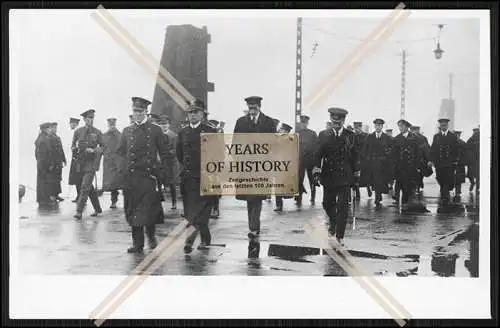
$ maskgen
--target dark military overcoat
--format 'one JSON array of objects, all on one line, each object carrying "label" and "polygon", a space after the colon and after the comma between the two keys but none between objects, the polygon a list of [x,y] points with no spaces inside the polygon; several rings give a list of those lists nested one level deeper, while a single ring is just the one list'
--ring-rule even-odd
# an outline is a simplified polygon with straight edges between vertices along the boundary
[{"label": "dark military overcoat", "polygon": [[470,178],[479,178],[480,174],[479,173],[480,149],[480,137],[479,133],[475,133],[467,140],[467,159],[468,169],[467,176]]},{"label": "dark military overcoat", "polygon": [[316,156],[316,166],[321,168],[320,180],[322,185],[327,189],[331,187],[344,186],[353,184],[355,180],[354,172],[359,171],[359,156],[354,133],[344,128],[340,136],[336,136],[332,129],[327,129],[319,133],[318,150]]},{"label": "dark military overcoat", "polygon": [[360,185],[371,186],[377,191],[383,193],[388,193],[388,184],[392,179],[391,160],[391,150],[392,144],[391,139],[386,133],[381,133],[380,140],[376,136],[375,132],[368,135],[361,150],[362,164],[363,170],[361,170]]},{"label": "dark military overcoat", "polygon": [[465,183],[466,176],[467,154],[467,146],[466,142],[460,139],[458,139],[458,162],[455,173],[456,174],[455,181],[456,184],[460,184]]},{"label": "dark military overcoat", "polygon": [[[166,163],[167,153],[167,149],[162,129],[157,125],[147,121],[139,125],[133,124],[124,128],[117,153],[125,158],[123,192],[124,190],[124,204],[125,214],[127,221],[131,226],[137,227],[164,223],[164,215],[159,191],[157,189],[157,180],[162,178],[160,165]],[[159,154],[161,164],[159,164],[157,158]]]},{"label": "dark military overcoat", "polygon": [[398,135],[393,139],[392,154],[392,158],[394,162],[394,175],[397,180],[404,184],[408,184],[419,185],[421,177],[420,172],[424,159],[420,145],[420,141],[413,132],[408,132],[408,136],[405,138],[402,133]]},{"label": "dark military overcoat", "polygon": [[434,164],[436,169],[436,178],[439,183],[449,185],[451,188],[455,183],[455,170],[458,159],[458,138],[453,132],[449,131],[444,135],[440,132],[434,135],[430,153],[431,160]]},{"label": "dark military overcoat", "polygon": [[103,182],[102,187],[103,191],[110,191],[122,189],[124,177],[123,177],[125,161],[123,157],[117,153],[118,146],[121,140],[121,132],[115,129],[107,132],[103,134],[103,141],[104,145],[103,156]]},{"label": "dark military overcoat", "polygon": [[185,216],[190,223],[195,224],[194,219],[199,218],[199,214],[207,205],[207,203],[213,203],[216,196],[201,196],[200,188],[201,178],[201,143],[200,134],[205,133],[215,133],[218,131],[205,123],[200,123],[195,129],[189,125],[183,128],[179,133],[176,146],[176,155],[177,159],[182,166],[181,179],[185,204],[184,212]]}]

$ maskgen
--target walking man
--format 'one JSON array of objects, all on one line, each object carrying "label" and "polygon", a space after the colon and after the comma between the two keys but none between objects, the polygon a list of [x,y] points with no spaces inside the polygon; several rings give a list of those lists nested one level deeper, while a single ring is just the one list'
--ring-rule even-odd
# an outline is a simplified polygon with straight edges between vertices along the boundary
[{"label": "walking man", "polygon": [[40,132],[35,142],[35,156],[37,163],[37,174],[36,197],[36,201],[41,205],[57,205],[54,189],[55,191],[54,182],[54,173],[55,163],[53,153],[54,153],[53,144],[50,137],[51,123],[47,122],[40,125]]},{"label": "walking man", "polygon": [[342,245],[346,226],[349,204],[348,200],[349,196],[349,190],[354,183],[355,177],[359,177],[358,158],[358,150],[354,133],[344,128],[344,122],[348,111],[342,108],[334,108],[328,109],[332,123],[333,129],[323,131],[319,134],[318,151],[316,157],[316,166],[314,170],[315,179],[320,180],[323,187],[323,207],[329,218],[329,234],[332,238],[335,236],[338,242]]},{"label": "walking man", "polygon": [[315,153],[317,147],[318,137],[316,132],[308,128],[310,118],[303,114],[300,118],[299,129],[297,132],[299,136],[299,194],[296,198],[296,203],[299,208],[302,204],[302,196],[306,191],[303,184],[306,172],[307,174],[311,194],[310,199],[311,205],[315,204],[316,190],[316,185],[313,181],[313,176],[312,171],[314,167]]},{"label": "walking man", "polygon": [[[273,119],[261,112],[262,97],[258,96],[251,96],[246,98],[245,98],[248,108],[248,115],[242,116],[237,121],[234,128],[234,133],[276,133],[277,129],[277,125]],[[267,195],[237,195],[235,199],[247,201],[247,208],[249,231],[248,235],[249,239],[257,239],[260,234],[260,218],[262,207],[262,201],[267,199]]]},{"label": "walking man", "polygon": [[[408,121],[402,119],[397,122],[400,132],[393,140],[392,156],[394,164],[396,183],[396,188],[400,188],[402,194],[401,205],[402,212],[408,211],[411,205],[413,205],[415,194],[415,190],[420,180],[420,169],[421,171],[423,157],[419,139],[414,134],[409,131],[411,125]],[[399,204],[399,194],[396,200]]]},{"label": "walking man", "polygon": [[[362,122],[353,122],[356,145],[358,148],[358,154],[359,158],[358,159],[360,163],[358,164],[361,174],[366,168],[363,167],[363,155],[361,151],[362,150],[368,134],[362,131]],[[372,191],[369,185],[365,185],[360,183],[359,177],[355,179],[353,187],[355,194],[355,200],[358,201],[360,200],[360,187],[366,187],[368,195],[368,197],[372,197]]]},{"label": "walking man", "polygon": [[[418,126],[412,125],[414,126],[410,127],[410,131],[415,134],[415,135],[420,142],[420,146],[422,150],[422,154],[424,157],[424,162],[427,163],[430,161],[430,146],[428,141],[426,137],[420,133],[420,127]],[[424,179],[423,169],[420,173],[420,180],[416,190],[419,195],[424,187],[423,179]]]},{"label": "walking man", "polygon": [[58,125],[56,121],[51,124],[51,130],[50,136],[53,144],[54,150],[54,158],[55,162],[54,173],[54,185],[55,189],[54,191],[54,195],[57,201],[62,201],[65,200],[59,196],[62,191],[61,185],[62,177],[62,171],[63,167],[65,167],[67,162],[66,159],[61,139],[57,134],[57,127]]},{"label": "walking man", "polygon": [[115,210],[118,199],[119,191],[122,187],[123,177],[119,176],[123,172],[124,158],[117,153],[118,146],[121,139],[121,132],[117,129],[116,124],[117,118],[108,118],[108,131],[103,136],[104,149],[103,164],[103,181],[102,185],[103,191],[111,191],[111,203],[110,208]]},{"label": "walking man", "polygon": [[81,180],[80,194],[78,198],[76,213],[73,217],[79,220],[82,219],[82,213],[89,197],[94,208],[94,212],[90,216],[95,217],[102,212],[97,192],[92,184],[96,173],[99,169],[103,146],[102,132],[93,126],[93,122],[96,110],[90,109],[81,114],[86,125],[77,129],[74,134],[72,144],[77,146],[77,166],[76,170]]},{"label": "walking man", "polygon": [[477,194],[479,191],[479,181],[480,173],[479,175],[480,147],[480,128],[473,128],[473,134],[467,141],[467,149],[468,167],[467,174],[470,181],[470,186],[469,191],[473,191],[475,185]]},{"label": "walking man", "polygon": [[132,109],[134,117],[134,123],[123,130],[119,147],[116,152],[125,158],[125,166],[123,189],[125,217],[132,229],[132,236],[133,246],[128,249],[127,253],[143,253],[146,232],[150,249],[156,249],[157,243],[155,235],[156,225],[164,222],[164,215],[160,197],[160,192],[157,188],[157,181],[162,179],[157,159],[159,155],[161,163],[165,164],[167,157],[167,148],[162,130],[159,126],[147,119],[147,109],[151,102],[141,97],[132,97]]},{"label": "walking man", "polygon": [[160,115],[160,121],[163,132],[166,138],[168,153],[167,161],[165,165],[164,172],[164,178],[163,182],[165,186],[169,188],[172,204],[171,209],[176,211],[177,207],[177,199],[176,186],[178,182],[179,170],[179,164],[176,155],[177,135],[171,128],[171,118],[167,115]]},{"label": "walking man", "polygon": [[383,194],[387,194],[389,191],[388,186],[392,177],[390,168],[391,162],[391,140],[389,136],[382,132],[382,128],[385,123],[383,119],[378,118],[373,121],[376,131],[368,135],[364,144],[362,151],[364,164],[363,166],[365,169],[361,171],[360,184],[373,187],[375,194],[375,205],[380,208]]},{"label": "walking man", "polygon": [[[280,195],[282,196],[277,196],[275,197],[276,203],[276,208],[273,210],[277,212],[282,212],[283,210],[283,199],[288,199],[293,198],[293,195]],[[277,133],[282,134],[289,134],[292,130],[293,128],[289,125],[284,123],[280,123],[279,126]],[[311,176],[311,180],[312,182],[312,178]]]},{"label": "walking man", "polygon": [[215,129],[202,120],[207,111],[203,102],[197,99],[188,110],[189,125],[182,129],[178,136],[176,148],[177,159],[183,166],[182,177],[181,175],[185,202],[184,214],[190,225],[196,230],[185,239],[184,253],[191,253],[196,238],[200,233],[201,242],[197,249],[206,249],[211,243],[211,237],[208,225],[211,211],[214,199],[214,196],[200,196],[201,168],[201,144],[200,133],[216,133]]},{"label": "walking man", "polygon": [[432,164],[435,166],[436,174],[436,178],[440,186],[440,203],[444,205],[448,204],[450,199],[450,192],[454,187],[455,175],[455,171],[458,161],[458,140],[455,134],[448,129],[449,119],[443,118],[438,120],[440,125],[439,128],[440,132],[434,135],[433,142],[432,142],[430,155]]},{"label": "walking man", "polygon": [[454,197],[454,201],[457,202],[461,199],[461,188],[463,183],[465,183],[466,173],[467,157],[466,159],[467,153],[467,145],[465,141],[461,139],[461,135],[462,131],[455,130],[454,132],[457,137],[458,143],[458,157],[457,166],[455,172],[455,177],[454,186],[455,192]]},{"label": "walking man", "polygon": [[[80,192],[81,182],[81,178],[77,176],[80,174],[76,172],[77,156],[78,150],[75,144],[72,144],[71,148],[72,152],[71,162],[70,167],[68,183],[70,185],[75,185],[77,191],[77,195],[76,198],[71,202],[75,203],[79,200],[78,199]],[[78,127],[80,119],[74,118],[70,118],[69,122],[71,130],[75,130]]]}]

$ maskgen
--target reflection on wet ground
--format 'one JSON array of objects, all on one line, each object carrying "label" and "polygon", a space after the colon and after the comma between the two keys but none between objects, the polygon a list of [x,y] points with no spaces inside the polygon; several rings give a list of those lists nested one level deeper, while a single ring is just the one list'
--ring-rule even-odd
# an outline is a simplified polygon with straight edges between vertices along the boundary
[{"label": "reflection on wet ground", "polygon": [[[345,247],[356,264],[371,275],[464,277],[477,276],[478,252],[469,250],[477,245],[476,234],[470,232],[479,215],[478,199],[475,194],[463,194],[461,203],[446,207],[438,205],[438,186],[430,180],[426,185],[421,201],[426,207],[421,207],[419,212],[401,213],[389,197],[385,197],[382,208],[377,208],[372,200],[364,194],[360,203],[351,205],[345,239]],[[257,241],[248,241],[246,235],[247,231],[246,204],[231,197],[222,197],[221,202],[221,217],[211,222],[212,239],[214,243],[207,251],[194,250],[190,255],[183,255],[182,245],[168,260],[151,274],[156,275],[284,275],[307,276],[345,276],[346,272],[306,232],[305,226],[311,217],[319,219],[326,226],[325,214],[320,205],[305,205],[299,211],[291,201],[285,200],[284,212],[278,215],[273,211],[273,203],[264,202],[261,220],[261,238]],[[128,274],[146,257],[150,250],[146,249],[145,254],[137,255],[126,254],[126,250],[131,244],[130,228],[124,218],[121,199],[117,210],[105,210],[102,216],[95,218],[88,217],[92,208],[87,208],[82,221],[75,221],[72,217],[75,205],[67,200],[54,207],[38,207],[31,202],[20,203],[19,258],[21,274]],[[157,226],[157,238],[162,241],[183,218],[179,215],[180,211],[167,210],[165,224]],[[103,208],[109,207],[110,201],[108,193],[100,197]],[[319,191],[316,199],[322,199]]]}]

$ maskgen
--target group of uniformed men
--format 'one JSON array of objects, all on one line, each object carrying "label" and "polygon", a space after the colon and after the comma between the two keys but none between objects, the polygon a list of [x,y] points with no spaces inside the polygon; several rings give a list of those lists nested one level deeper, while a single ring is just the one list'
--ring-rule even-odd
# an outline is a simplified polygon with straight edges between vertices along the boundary
[{"label": "group of uniformed men", "polygon": [[[76,185],[78,194],[75,218],[81,220],[83,210],[89,197],[94,208],[93,217],[102,213],[97,191],[92,184],[104,154],[103,191],[111,191],[111,208],[116,208],[119,189],[123,190],[125,216],[132,229],[133,246],[128,249],[128,253],[142,253],[144,248],[144,227],[151,250],[156,247],[155,225],[163,223],[163,186],[169,187],[172,198],[172,209],[176,209],[176,183],[180,183],[185,218],[196,229],[185,241],[184,251],[189,254],[199,233],[201,241],[197,249],[205,249],[212,243],[208,223],[210,218],[219,216],[219,196],[200,196],[201,155],[200,133],[223,133],[224,122],[209,119],[205,104],[199,100],[194,101],[187,110],[187,118],[177,135],[170,127],[170,118],[165,115],[148,115],[147,110],[151,102],[139,97],[133,97],[130,124],[120,133],[116,127],[116,118],[107,119],[109,130],[104,134],[92,125],[96,110],[89,110],[81,114],[86,125],[76,129],[79,120],[72,118],[69,125],[75,130],[72,143],[72,157],[69,184]],[[434,166],[441,193],[441,202],[444,206],[450,202],[450,191],[455,189],[455,201],[461,192],[461,184],[465,182],[465,166],[467,166],[472,191],[475,185],[478,193],[479,179],[479,129],[474,129],[474,133],[467,143],[460,139],[460,131],[448,131],[448,119],[439,119],[439,132],[434,137],[431,145],[415,126],[404,120],[397,121],[400,132],[395,138],[390,130],[383,132],[384,120],[378,118],[373,121],[375,132],[368,134],[362,131],[360,122],[354,122],[354,129],[344,126],[348,110],[333,107],[328,109],[330,119],[326,129],[317,134],[308,128],[309,116],[302,116],[296,132],[299,136],[299,192],[294,201],[300,208],[306,188],[302,185],[307,172],[311,194],[310,203],[314,204],[316,187],[323,185],[323,207],[329,219],[329,235],[343,245],[349,203],[360,199],[359,187],[366,187],[369,196],[375,191],[375,205],[380,208],[383,195],[394,189],[393,197],[398,203],[401,195],[401,211],[407,211],[418,204],[415,196],[423,187],[423,177],[432,175]],[[59,197],[62,166],[66,164],[61,142],[55,133],[54,123],[43,123],[36,144],[36,156],[38,163],[38,189],[48,200],[40,196],[39,201],[52,203],[63,200]],[[292,127],[261,112],[262,96],[245,97],[248,109],[236,122],[233,133],[291,133]],[[237,195],[237,199],[246,201],[250,241],[258,241],[260,233],[260,218],[263,200],[269,199],[270,195]],[[283,200],[295,196],[278,196],[275,211],[283,211]]]}]

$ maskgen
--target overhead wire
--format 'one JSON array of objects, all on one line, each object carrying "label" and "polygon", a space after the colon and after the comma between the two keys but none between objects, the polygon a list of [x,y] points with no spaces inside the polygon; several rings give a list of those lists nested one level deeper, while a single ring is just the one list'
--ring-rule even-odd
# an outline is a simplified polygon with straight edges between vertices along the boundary
[{"label": "overhead wire", "polygon": [[[333,32],[329,30],[312,25],[306,24],[303,23],[302,26],[305,27],[313,29],[335,38],[340,39],[355,41],[359,42],[368,41],[366,38],[355,37],[353,36],[348,36]],[[436,41],[436,37],[427,37],[423,38],[408,39],[394,40],[388,40],[388,42],[391,42],[399,44],[402,43],[409,43],[429,41]]]}]

